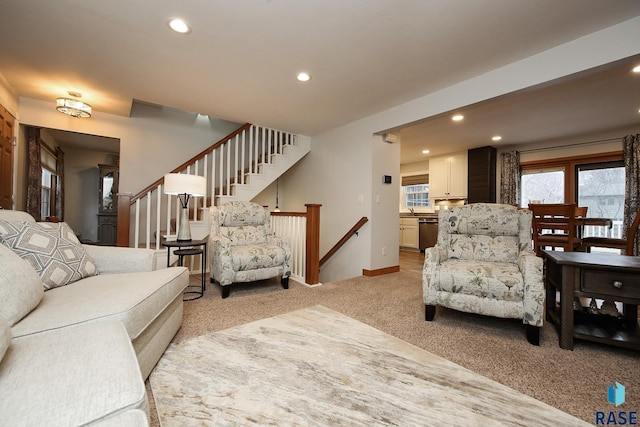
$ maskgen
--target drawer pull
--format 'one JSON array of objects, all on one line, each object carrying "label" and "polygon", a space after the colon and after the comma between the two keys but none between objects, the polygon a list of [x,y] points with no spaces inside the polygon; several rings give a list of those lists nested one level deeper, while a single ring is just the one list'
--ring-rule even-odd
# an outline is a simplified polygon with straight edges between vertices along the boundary
[{"label": "drawer pull", "polygon": [[618,289],[621,289],[623,285],[622,281],[614,281],[613,284],[614,287]]}]

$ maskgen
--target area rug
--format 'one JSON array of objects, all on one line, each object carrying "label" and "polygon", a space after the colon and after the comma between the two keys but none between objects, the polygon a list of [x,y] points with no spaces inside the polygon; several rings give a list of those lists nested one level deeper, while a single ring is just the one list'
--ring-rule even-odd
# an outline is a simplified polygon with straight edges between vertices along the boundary
[{"label": "area rug", "polygon": [[165,427],[199,425],[239,426],[258,425],[299,426],[364,426],[387,425],[414,426],[497,426],[585,426],[590,424],[383,332],[322,306],[315,306],[198,337],[169,347],[149,378],[161,425]]}]

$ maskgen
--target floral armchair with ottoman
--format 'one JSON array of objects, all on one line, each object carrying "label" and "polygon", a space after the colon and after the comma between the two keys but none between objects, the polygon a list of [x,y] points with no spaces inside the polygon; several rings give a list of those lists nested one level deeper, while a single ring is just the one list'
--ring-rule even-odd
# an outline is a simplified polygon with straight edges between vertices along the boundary
[{"label": "floral armchair with ottoman", "polygon": [[274,235],[270,230],[270,212],[259,204],[243,201],[234,201],[226,203],[219,207],[210,207],[210,226],[211,282],[222,286],[222,298],[228,298],[230,287],[233,283],[258,281],[280,276],[283,288],[288,289],[288,282],[290,274],[291,251],[288,241]]},{"label": "floral armchair with ottoman", "polygon": [[526,327],[526,337],[532,345],[539,345],[539,336],[543,321],[544,292],[542,259],[535,256],[532,247],[531,223],[532,217],[530,210],[522,210],[510,205],[482,203],[476,203],[440,211],[437,245],[426,249],[423,273],[423,296],[425,307],[425,320],[430,321],[434,319],[437,305],[461,311],[497,317],[522,319]]}]

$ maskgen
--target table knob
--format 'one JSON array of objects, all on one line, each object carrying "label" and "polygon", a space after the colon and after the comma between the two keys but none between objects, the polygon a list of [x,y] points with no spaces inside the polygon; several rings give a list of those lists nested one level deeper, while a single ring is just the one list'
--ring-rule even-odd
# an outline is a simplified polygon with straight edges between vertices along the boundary
[{"label": "table knob", "polygon": [[622,288],[623,284],[621,281],[614,281],[613,284],[614,287],[618,289]]}]

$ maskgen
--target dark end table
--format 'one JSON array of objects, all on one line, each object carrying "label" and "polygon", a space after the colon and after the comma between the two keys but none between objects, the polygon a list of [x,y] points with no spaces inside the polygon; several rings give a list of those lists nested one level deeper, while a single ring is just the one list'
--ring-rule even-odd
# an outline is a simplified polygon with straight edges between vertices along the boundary
[{"label": "dark end table", "polygon": [[[640,350],[640,329],[638,325],[638,304],[640,304],[640,257],[579,252],[564,252],[543,250],[542,255],[546,262],[545,271],[546,299],[546,318],[557,326],[559,334],[559,344],[561,348],[572,350],[574,338],[598,342],[632,349]],[[594,313],[589,313],[584,309],[574,310],[573,301],[582,297],[620,302],[623,306],[623,312],[618,316]],[[559,306],[555,295],[560,292]]]},{"label": "dark end table", "polygon": [[170,240],[163,239],[161,242],[162,246],[167,247],[167,267],[170,266],[171,247],[179,248],[174,251],[174,255],[178,255],[178,265],[183,267],[183,261],[185,256],[190,256],[201,255],[201,274],[202,274],[200,287],[193,285],[188,285],[187,288],[193,290],[185,290],[184,295],[194,295],[193,297],[187,298],[183,298],[183,301],[191,301],[202,297],[206,288],[206,271],[207,249],[208,237],[198,240],[194,239],[186,241]]}]

